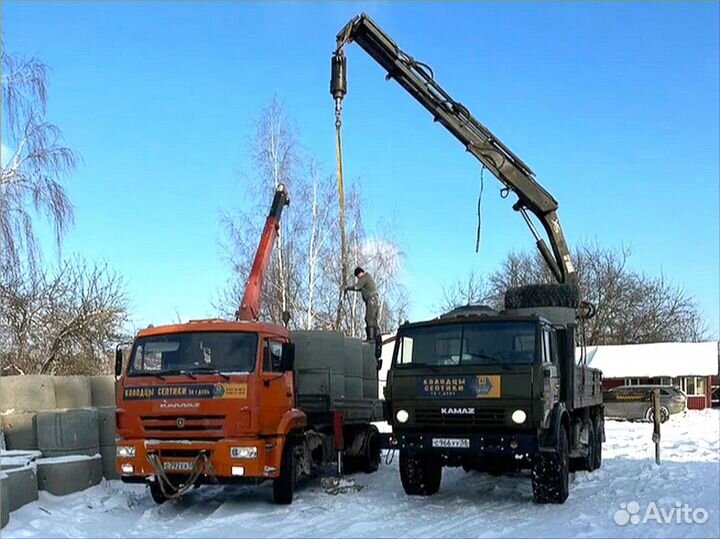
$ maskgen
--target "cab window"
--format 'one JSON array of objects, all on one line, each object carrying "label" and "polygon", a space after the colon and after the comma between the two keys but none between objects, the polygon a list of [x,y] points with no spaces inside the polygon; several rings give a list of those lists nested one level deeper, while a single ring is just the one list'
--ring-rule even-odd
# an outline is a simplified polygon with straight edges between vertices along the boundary
[{"label": "cab window", "polygon": [[554,349],[550,329],[544,328],[542,332],[542,357],[544,363],[555,363],[555,358]]},{"label": "cab window", "polygon": [[283,342],[271,340],[266,340],[264,344],[263,357],[263,372],[281,372],[281,363],[283,347]]}]

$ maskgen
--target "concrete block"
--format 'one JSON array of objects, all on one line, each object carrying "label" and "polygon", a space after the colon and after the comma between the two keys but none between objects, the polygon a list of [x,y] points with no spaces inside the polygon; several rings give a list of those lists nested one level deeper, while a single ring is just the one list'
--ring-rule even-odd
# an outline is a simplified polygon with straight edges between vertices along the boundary
[{"label": "concrete block", "polygon": [[89,378],[85,376],[54,376],[54,382],[56,406],[59,409],[65,409],[88,408],[92,406],[91,386]]},{"label": "concrete block", "polygon": [[45,450],[43,453],[43,458],[59,458],[72,456],[76,455],[81,456],[94,456],[100,453],[100,447],[92,447],[94,448],[80,449],[54,450]]},{"label": "concrete block", "polygon": [[363,390],[362,397],[365,399],[378,399],[379,391],[379,385],[377,381],[373,380],[363,379]]},{"label": "concrete block", "polygon": [[116,442],[116,409],[114,405],[110,407],[101,407],[97,408],[98,416],[99,438],[99,446],[114,445]]},{"label": "concrete block", "polygon": [[7,523],[8,523],[10,510],[9,509],[9,501],[7,481],[7,475],[3,473],[0,473],[0,528],[4,528]]},{"label": "concrete block", "polygon": [[363,343],[362,347],[363,349],[363,369],[362,376],[366,379],[373,379],[377,381],[377,360],[375,357],[375,348],[373,344]]},{"label": "concrete block", "polygon": [[26,413],[8,414],[0,417],[0,423],[2,427],[7,448],[13,450],[38,450],[38,442],[35,423],[36,421],[36,412]]},{"label": "concrete block", "polygon": [[55,391],[52,375],[20,375],[16,376],[0,376],[0,411],[26,412],[33,412],[41,410],[51,410],[56,408]]},{"label": "concrete block", "polygon": [[30,502],[38,500],[38,488],[37,471],[35,462],[24,466],[8,469],[4,471],[7,477],[4,481],[7,485],[8,493],[8,497],[7,502],[9,511],[14,511]]},{"label": "concrete block", "polygon": [[336,374],[343,374],[345,365],[344,354],[343,354],[345,338],[342,333],[333,331],[307,330],[300,330],[291,332],[292,339],[295,344],[295,369],[306,369],[329,368]]},{"label": "concrete block", "polygon": [[363,349],[361,340],[352,338],[345,338],[344,349],[345,374],[349,377],[354,377],[361,378],[363,375]]},{"label": "concrete block", "polygon": [[42,458],[42,453],[39,451],[13,450],[0,450],[0,470],[4,470],[12,468],[22,467],[27,465],[38,458]]},{"label": "concrete block", "polygon": [[346,398],[353,399],[358,399],[362,398],[363,394],[363,379],[360,377],[351,376],[347,376],[345,379],[345,394]]},{"label": "concrete block", "polygon": [[38,488],[54,495],[61,496],[80,491],[100,483],[102,479],[103,468],[101,455],[92,457],[84,456],[75,456],[45,459],[41,459],[37,461]]},{"label": "concrete block", "polygon": [[116,384],[114,376],[110,375],[103,375],[101,376],[94,376],[90,377],[92,404],[93,407],[99,407],[116,406]]},{"label": "concrete block", "polygon": [[99,442],[98,413],[96,409],[82,409],[80,410],[61,410],[49,412],[38,412],[36,419],[36,430],[38,437],[38,448],[45,454],[49,451],[55,451],[98,448]]},{"label": "concrete block", "polygon": [[119,479],[119,476],[116,470],[116,445],[104,446],[100,447],[100,453],[102,457],[103,469],[103,475],[107,480],[115,479]]},{"label": "concrete block", "polygon": [[336,374],[332,373],[330,379],[331,377],[331,396],[335,398],[344,398],[346,395],[346,377],[342,374]]},{"label": "concrete block", "polygon": [[319,368],[317,369],[303,369],[296,371],[297,389],[299,395],[323,395],[330,394],[330,370],[325,368]]}]

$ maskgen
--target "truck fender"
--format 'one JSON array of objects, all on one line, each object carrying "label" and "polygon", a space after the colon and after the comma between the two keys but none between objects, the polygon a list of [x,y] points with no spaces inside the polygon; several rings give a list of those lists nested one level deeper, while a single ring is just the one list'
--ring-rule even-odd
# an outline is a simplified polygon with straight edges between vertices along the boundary
[{"label": "truck fender", "polygon": [[541,451],[552,451],[557,447],[557,443],[559,436],[559,429],[563,427],[563,424],[569,425],[569,415],[563,402],[558,402],[555,405],[551,413],[551,418],[549,427],[540,431],[538,439],[539,444],[538,444]]},{"label": "truck fender", "polygon": [[284,437],[292,431],[305,428],[307,424],[307,417],[303,411],[294,408],[284,413],[278,425],[277,434]]}]

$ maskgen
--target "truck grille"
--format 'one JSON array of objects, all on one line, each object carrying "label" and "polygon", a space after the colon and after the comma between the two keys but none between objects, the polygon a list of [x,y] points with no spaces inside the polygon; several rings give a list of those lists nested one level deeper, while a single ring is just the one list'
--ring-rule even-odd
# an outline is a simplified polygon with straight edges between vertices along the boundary
[{"label": "truck grille", "polygon": [[440,407],[433,409],[416,409],[414,415],[416,424],[432,426],[454,426],[461,427],[484,426],[500,426],[504,424],[505,420],[505,410],[501,408],[476,408],[474,414],[442,414]]},{"label": "truck grille", "polygon": [[142,416],[141,421],[144,432],[146,436],[158,439],[215,439],[224,437],[224,431],[225,415],[163,415],[161,416]]}]

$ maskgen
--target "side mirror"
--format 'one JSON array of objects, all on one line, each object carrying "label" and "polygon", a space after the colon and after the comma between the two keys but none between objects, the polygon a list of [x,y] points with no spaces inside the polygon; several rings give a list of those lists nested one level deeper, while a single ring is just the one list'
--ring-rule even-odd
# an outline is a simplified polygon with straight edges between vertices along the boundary
[{"label": "side mirror", "polygon": [[123,355],[122,349],[120,344],[117,344],[115,352],[115,376],[120,377],[122,373]]},{"label": "side mirror", "polygon": [[286,310],[282,312],[281,318],[283,322],[283,324],[287,327],[288,324],[291,318],[290,312]]},{"label": "side mirror", "polygon": [[295,353],[295,347],[294,343],[284,343],[282,350],[282,354],[280,368],[281,371],[284,372],[292,371],[294,367]]}]

